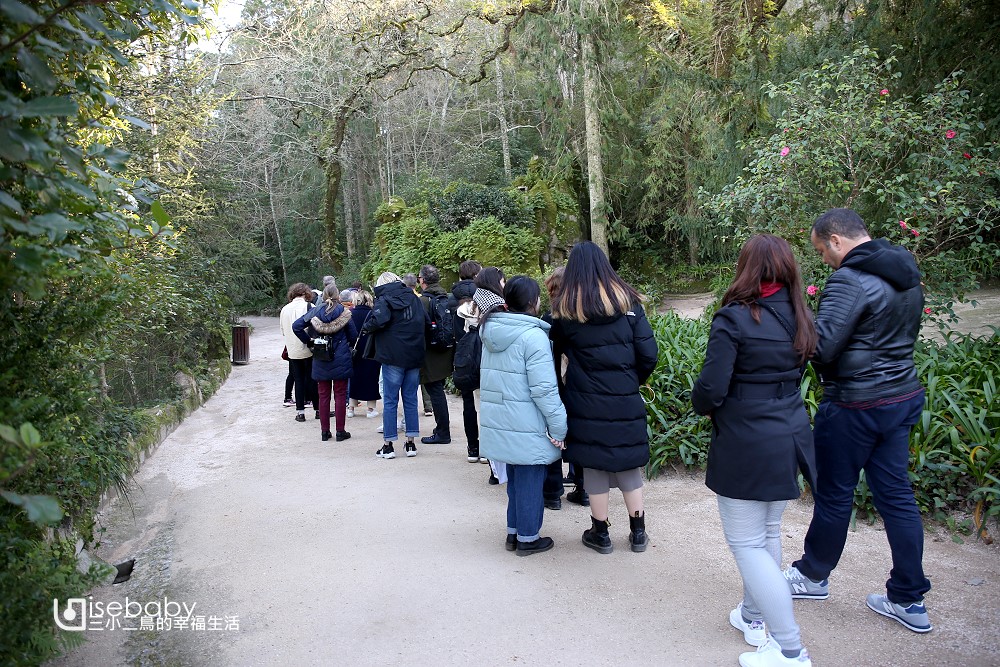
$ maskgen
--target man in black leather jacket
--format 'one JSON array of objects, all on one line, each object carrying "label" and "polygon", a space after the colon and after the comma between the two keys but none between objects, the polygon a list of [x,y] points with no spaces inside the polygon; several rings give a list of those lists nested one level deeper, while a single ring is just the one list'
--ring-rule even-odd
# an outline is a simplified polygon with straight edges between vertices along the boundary
[{"label": "man in black leather jacket", "polygon": [[814,514],[806,537],[803,556],[784,572],[795,599],[827,599],[829,592],[828,576],[836,566],[844,549],[859,472],[864,469],[875,506],[882,517],[894,564],[884,594],[868,594],[867,605],[874,611],[895,620],[911,630],[922,633],[932,630],[922,599],[931,586],[922,569],[923,525],[908,476],[910,430],[921,415],[925,396],[912,359],[918,332],[924,303],[919,271],[911,252],[884,239],[872,240],[861,218],[851,209],[831,209],[815,220],[810,239],[826,265],[834,269],[825,286],[816,322],[819,341],[813,361],[821,375],[824,394],[816,415],[814,429],[817,470]]}]

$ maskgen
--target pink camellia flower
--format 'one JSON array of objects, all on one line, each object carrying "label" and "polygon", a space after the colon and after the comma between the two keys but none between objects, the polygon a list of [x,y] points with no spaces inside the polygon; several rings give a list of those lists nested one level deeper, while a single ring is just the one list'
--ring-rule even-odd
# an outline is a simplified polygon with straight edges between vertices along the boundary
[{"label": "pink camellia flower", "polygon": [[951,139],[955,137],[957,133],[953,130],[947,130],[945,134],[945,135],[947,139]]},{"label": "pink camellia flower", "polygon": [[963,157],[967,159],[971,159],[972,156],[967,152],[965,152],[964,154],[963,152]]},{"label": "pink camellia flower", "polygon": [[780,154],[783,157],[788,155],[790,151],[789,147],[786,146],[781,149]]},{"label": "pink camellia flower", "polygon": [[905,221],[901,220],[899,222],[900,227],[904,229],[908,228],[907,227],[907,225]]},{"label": "pink camellia flower", "polygon": [[915,229],[911,230],[911,231],[914,236],[919,236],[920,234],[918,230]]},{"label": "pink camellia flower", "polygon": [[884,96],[889,94],[889,92],[887,89],[883,89],[880,91],[880,95]]},{"label": "pink camellia flower", "polygon": [[932,313],[932,309],[928,307],[924,309],[925,314],[930,314]]},{"label": "pink camellia flower", "polygon": [[810,296],[814,296],[817,292],[818,291],[816,286],[814,285],[809,285],[806,289],[807,294]]}]

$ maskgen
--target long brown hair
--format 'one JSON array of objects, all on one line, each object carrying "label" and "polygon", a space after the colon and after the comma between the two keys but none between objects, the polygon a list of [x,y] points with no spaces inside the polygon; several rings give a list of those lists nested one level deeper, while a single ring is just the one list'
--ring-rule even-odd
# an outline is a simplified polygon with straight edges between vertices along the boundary
[{"label": "long brown hair", "polygon": [[760,322],[760,308],[756,302],[761,296],[761,282],[783,283],[788,289],[797,325],[793,346],[803,363],[813,355],[817,342],[817,336],[811,312],[805,302],[799,268],[789,245],[783,238],[768,234],[760,234],[752,237],[745,243],[740,252],[734,279],[722,298],[722,307],[731,303],[747,304],[754,320]]}]

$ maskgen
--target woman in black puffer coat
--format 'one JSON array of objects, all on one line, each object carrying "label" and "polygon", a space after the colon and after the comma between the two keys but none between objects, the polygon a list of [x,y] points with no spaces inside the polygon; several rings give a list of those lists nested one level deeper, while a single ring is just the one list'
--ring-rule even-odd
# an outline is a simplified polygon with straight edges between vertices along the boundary
[{"label": "woman in black puffer coat", "polygon": [[351,434],[345,430],[348,379],[352,377],[353,371],[351,348],[358,336],[358,332],[352,320],[352,313],[340,304],[339,291],[335,283],[330,283],[324,288],[321,304],[313,308],[293,323],[292,330],[299,339],[308,344],[312,339],[325,337],[332,342],[327,347],[333,352],[328,360],[321,359],[314,351],[311,377],[317,382],[319,398],[319,410],[321,425],[321,438],[324,442],[331,438],[330,421],[331,389],[333,395],[337,442],[350,438]]},{"label": "woman in black puffer coat", "polygon": [[608,530],[609,487],[616,486],[622,491],[630,520],[630,546],[633,551],[644,551],[648,543],[644,522],[641,468],[650,460],[645,406],[638,389],[655,369],[658,353],[652,330],[641,305],[639,293],[616,274],[602,250],[590,241],[574,245],[565,269],[562,290],[552,306],[553,326],[550,334],[558,367],[560,355],[566,355],[568,361],[562,397],[567,410],[569,428],[564,458],[584,469],[584,487],[590,497],[593,527],[583,533],[583,544],[601,553],[611,553],[613,548]]}]

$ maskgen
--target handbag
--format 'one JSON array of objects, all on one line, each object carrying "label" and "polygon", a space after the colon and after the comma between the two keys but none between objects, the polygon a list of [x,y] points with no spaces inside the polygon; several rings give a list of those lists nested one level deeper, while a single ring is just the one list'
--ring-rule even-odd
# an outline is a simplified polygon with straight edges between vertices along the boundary
[{"label": "handbag", "polygon": [[375,360],[376,352],[375,334],[369,334],[362,352],[362,358],[368,360]]},{"label": "handbag", "polygon": [[281,358],[284,360],[289,360],[289,357],[287,351],[287,347],[283,347],[283,350],[281,354]]},{"label": "handbag", "polygon": [[332,361],[334,357],[335,342],[332,337],[312,338],[312,348],[313,358],[318,361],[327,362]]}]

